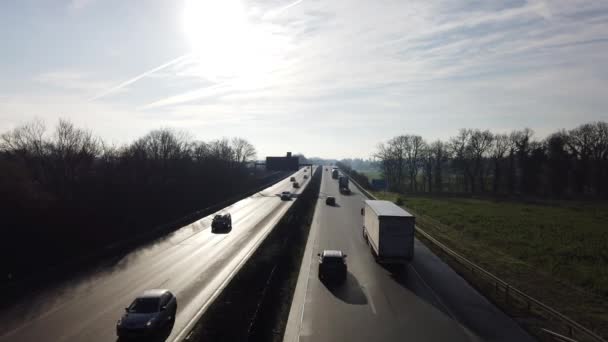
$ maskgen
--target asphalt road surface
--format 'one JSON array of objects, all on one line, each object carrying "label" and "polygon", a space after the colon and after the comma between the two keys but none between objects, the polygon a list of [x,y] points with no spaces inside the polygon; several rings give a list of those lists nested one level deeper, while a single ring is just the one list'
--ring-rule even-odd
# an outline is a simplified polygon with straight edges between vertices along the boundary
[{"label": "asphalt road surface", "polygon": [[[321,191],[299,277],[284,338],[284,342],[357,341],[510,341],[526,342],[534,340],[511,319],[490,303],[449,267],[428,250],[424,245],[416,240],[414,260],[399,273],[393,273],[375,262],[362,235],[363,219],[359,211],[363,206],[364,196],[351,184],[352,195],[340,195],[337,180],[332,179],[329,171],[324,170]],[[346,282],[339,287],[329,288],[317,278],[318,260],[317,254],[325,249],[339,249],[347,254],[348,273]],[[336,196],[337,206],[326,206],[325,196]]]},{"label": "asphalt road surface", "polygon": [[[210,225],[213,214],[176,231],[165,238],[128,254],[112,267],[81,279],[74,280],[68,285],[43,291],[0,313],[0,341],[38,342],[43,341],[116,341],[115,323],[133,299],[144,290],[154,288],[168,288],[176,295],[178,307],[175,324],[164,333],[169,341],[182,339],[234,272],[248,257],[289,208],[294,201],[281,201],[278,195],[283,191],[294,191],[288,178],[256,194],[219,211],[232,213],[233,229],[229,234],[211,234]],[[293,174],[303,187],[294,192],[299,193],[310,183],[302,178],[305,173],[310,176],[310,167]]]}]

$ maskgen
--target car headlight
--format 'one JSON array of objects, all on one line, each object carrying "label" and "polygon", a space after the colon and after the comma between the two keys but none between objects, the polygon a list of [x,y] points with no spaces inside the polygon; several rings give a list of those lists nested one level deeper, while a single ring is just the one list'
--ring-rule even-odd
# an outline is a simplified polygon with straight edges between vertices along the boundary
[{"label": "car headlight", "polygon": [[154,319],[150,319],[146,324],[146,328],[147,326],[148,328],[153,326],[154,322]]}]

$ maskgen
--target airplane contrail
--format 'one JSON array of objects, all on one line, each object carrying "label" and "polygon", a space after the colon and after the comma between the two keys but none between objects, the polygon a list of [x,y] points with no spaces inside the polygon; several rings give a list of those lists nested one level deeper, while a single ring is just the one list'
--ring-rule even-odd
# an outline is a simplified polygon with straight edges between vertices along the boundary
[{"label": "airplane contrail", "polygon": [[264,14],[263,18],[266,19],[269,17],[271,17],[275,16],[288,9],[299,4],[300,3],[304,1],[305,0],[298,0],[294,2],[276,10],[267,12],[268,13]]},{"label": "airplane contrail", "polygon": [[159,66],[145,72],[139,75],[121,83],[89,99],[89,101],[93,101],[104,97],[139,80],[153,73],[161,70],[178,63],[184,60],[192,54],[188,53],[172,60]]}]

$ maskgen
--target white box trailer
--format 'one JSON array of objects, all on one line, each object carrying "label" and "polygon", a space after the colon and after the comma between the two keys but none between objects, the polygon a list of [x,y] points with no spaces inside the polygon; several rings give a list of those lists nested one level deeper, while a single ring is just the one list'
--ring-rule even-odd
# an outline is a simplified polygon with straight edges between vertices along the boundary
[{"label": "white box trailer", "polygon": [[363,234],[370,246],[372,253],[378,262],[388,264],[393,263],[400,264],[407,263],[413,259],[414,250],[415,217],[400,207],[389,201],[375,200],[365,200]]}]

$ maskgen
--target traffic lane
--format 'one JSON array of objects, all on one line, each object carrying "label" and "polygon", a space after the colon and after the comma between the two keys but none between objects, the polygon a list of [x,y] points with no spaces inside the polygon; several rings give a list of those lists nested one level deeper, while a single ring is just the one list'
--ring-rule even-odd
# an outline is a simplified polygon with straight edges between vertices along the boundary
[{"label": "traffic lane", "polygon": [[450,314],[486,341],[506,342],[513,341],[532,342],[537,340],[532,337],[512,319],[499,309],[473,288],[458,274],[434,254],[423,244],[416,240],[415,253],[415,259],[410,266],[411,270],[419,277],[425,280],[428,286],[432,288],[436,296],[443,299],[443,306],[449,309]]},{"label": "traffic lane", "polygon": [[[229,260],[239,254],[233,251],[246,251],[247,240],[260,233],[266,226],[257,224],[279,207],[284,211],[291,205],[275,196],[282,191],[292,191],[290,181],[286,179],[264,191],[234,204],[229,210],[233,213],[233,230],[230,234],[222,235],[211,234],[208,228],[212,215],[181,229],[170,237],[150,247],[141,249],[129,255],[109,272],[101,272],[87,279],[81,279],[76,285],[45,293],[36,300],[18,305],[15,309],[2,312],[3,324],[0,340],[37,341],[44,340],[107,340],[115,336],[115,323],[132,299],[147,288],[162,287],[170,288],[177,294],[179,308],[174,331],[178,331],[188,320],[190,314],[196,310],[187,304],[195,299],[194,308],[204,298],[196,295],[196,289],[210,277],[206,270],[222,268],[212,260]],[[301,179],[303,172],[299,171],[295,176]],[[197,280],[196,286],[187,286]]]},{"label": "traffic lane", "polygon": [[[323,196],[336,196],[338,207],[318,205],[312,229],[317,229],[313,250],[313,260],[310,264],[307,289],[299,335],[299,341],[329,341],[344,340],[353,341],[384,340],[388,341],[401,340],[406,336],[418,341],[472,341],[471,334],[457,322],[419,296],[414,290],[405,287],[395,281],[389,272],[375,263],[362,237],[361,230],[363,222],[360,213],[362,198],[355,191],[350,195],[343,195],[338,192],[337,182],[324,174],[322,185]],[[348,255],[347,259],[349,274],[344,285],[336,288],[328,287],[317,279],[318,264],[316,255],[324,249],[341,249]]]},{"label": "traffic lane", "polygon": [[[465,328],[467,333],[471,332],[483,340],[500,342],[515,341],[531,342],[535,340],[511,318],[490,302],[450,267],[433,253],[422,243],[416,239],[415,244],[414,260],[407,266],[404,273],[396,275],[386,271],[395,282],[416,293],[419,297],[437,308],[460,323]],[[365,197],[361,194],[362,202]]]}]

